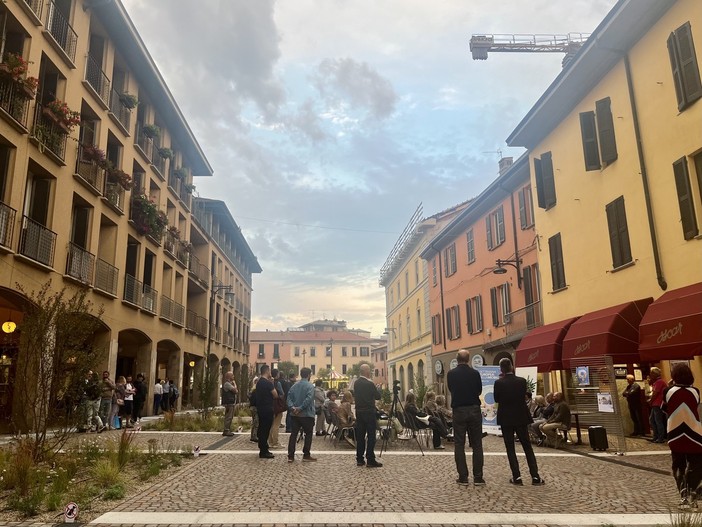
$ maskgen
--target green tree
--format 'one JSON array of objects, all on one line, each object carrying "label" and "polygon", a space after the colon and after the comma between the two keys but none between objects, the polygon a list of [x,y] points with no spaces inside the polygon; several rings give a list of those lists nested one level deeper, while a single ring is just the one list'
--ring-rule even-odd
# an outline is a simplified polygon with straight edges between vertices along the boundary
[{"label": "green tree", "polygon": [[207,420],[216,403],[217,396],[216,389],[219,384],[220,372],[220,368],[219,361],[206,349],[204,355],[204,359],[202,362],[202,367],[195,373],[194,388],[197,396],[197,403],[196,407],[200,414],[202,420]]},{"label": "green tree", "polygon": [[426,393],[430,388],[425,382],[424,377],[418,374],[415,374],[414,379],[414,391],[416,398],[417,405],[420,409],[423,405]]},{"label": "green tree", "polygon": [[371,367],[371,371],[373,370],[373,366],[371,362],[367,360],[363,360],[355,364],[349,369],[347,370],[347,374],[349,378],[354,377],[359,377],[360,375],[360,368],[362,364],[367,364]]},{"label": "green tree", "polygon": [[278,363],[278,369],[282,375],[286,378],[288,377],[290,373],[294,373],[299,375],[299,368],[296,364],[291,361],[283,361]]},{"label": "green tree", "polygon": [[316,378],[324,380],[328,380],[330,378],[331,372],[326,368],[321,368],[317,371],[316,376]]}]

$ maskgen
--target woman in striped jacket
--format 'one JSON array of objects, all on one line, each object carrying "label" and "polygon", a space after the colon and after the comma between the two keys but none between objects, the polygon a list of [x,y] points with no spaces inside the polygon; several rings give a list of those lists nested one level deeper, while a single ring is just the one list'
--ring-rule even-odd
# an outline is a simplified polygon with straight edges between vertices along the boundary
[{"label": "woman in striped jacket", "polygon": [[667,415],[667,436],[672,458],[672,470],[681,498],[680,504],[681,508],[697,507],[697,500],[702,491],[700,484],[702,480],[702,424],[699,417],[698,408],[700,401],[700,391],[693,386],[694,378],[689,366],[685,363],[678,363],[673,366],[671,376],[674,383],[663,392],[664,410]]}]

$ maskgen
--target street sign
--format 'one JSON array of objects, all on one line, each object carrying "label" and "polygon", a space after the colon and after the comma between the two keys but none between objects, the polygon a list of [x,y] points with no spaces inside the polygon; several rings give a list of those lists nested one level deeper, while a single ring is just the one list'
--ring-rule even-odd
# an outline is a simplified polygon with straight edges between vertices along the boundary
[{"label": "street sign", "polygon": [[64,513],[64,519],[65,523],[74,523],[78,515],[79,509],[78,505],[74,502],[70,502],[65,506]]},{"label": "street sign", "polygon": [[201,449],[201,447],[199,446],[195,446],[193,452],[193,457],[198,457],[200,453]]}]

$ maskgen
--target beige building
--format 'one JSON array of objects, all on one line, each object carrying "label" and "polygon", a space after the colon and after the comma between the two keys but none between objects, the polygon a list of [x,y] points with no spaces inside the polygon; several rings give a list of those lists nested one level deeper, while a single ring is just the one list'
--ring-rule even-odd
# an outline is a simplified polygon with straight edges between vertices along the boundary
[{"label": "beige building", "polygon": [[[88,287],[90,300],[105,307],[98,339],[110,349],[105,367],[115,376],[145,372],[150,391],[157,377],[173,379],[182,393],[180,404],[190,404],[193,373],[202,363],[208,333],[212,335],[211,354],[224,370],[246,363],[253,274],[262,270],[223,202],[193,197],[193,177],[213,175],[210,165],[119,0],[98,3],[85,0],[25,0],[1,3],[3,61],[0,65],[0,318],[21,324],[24,297],[15,290],[18,282],[28,291],[38,290],[50,278],[55,289],[64,286]],[[11,389],[16,362],[21,353],[18,333],[5,335],[0,375],[0,415],[5,423],[12,411]]]}]

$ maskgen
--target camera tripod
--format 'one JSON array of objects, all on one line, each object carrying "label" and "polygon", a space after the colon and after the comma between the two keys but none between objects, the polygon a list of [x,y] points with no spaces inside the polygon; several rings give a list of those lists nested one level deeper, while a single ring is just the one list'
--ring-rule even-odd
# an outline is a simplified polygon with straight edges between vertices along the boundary
[{"label": "camera tripod", "polygon": [[382,453],[387,450],[387,445],[392,433],[393,419],[402,414],[402,419],[398,418],[400,422],[406,427],[411,429],[413,438],[416,442],[422,455],[425,455],[417,434],[417,426],[412,417],[407,415],[399,398],[399,385],[393,386],[393,399],[388,416],[387,425],[381,431],[382,440],[379,457],[382,457]]}]

